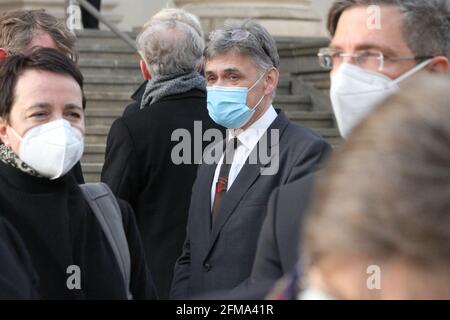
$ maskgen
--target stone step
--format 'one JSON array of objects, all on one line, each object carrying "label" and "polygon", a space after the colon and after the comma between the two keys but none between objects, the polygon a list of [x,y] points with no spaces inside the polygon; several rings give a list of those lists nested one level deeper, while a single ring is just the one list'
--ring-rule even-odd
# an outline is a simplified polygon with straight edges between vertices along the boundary
[{"label": "stone step", "polygon": [[[97,145],[102,144],[106,144],[107,137],[110,127],[103,125],[99,125],[95,126],[87,126],[86,129],[85,143]],[[334,145],[339,143],[340,139],[335,139],[340,137],[338,130],[333,126],[326,127],[312,128],[319,132],[324,138]],[[304,125],[307,120],[293,119],[294,122]],[[315,120],[308,120],[311,122],[321,123],[317,119]],[[325,123],[331,124],[331,120],[325,120]]]},{"label": "stone step", "polygon": [[[82,166],[83,172],[86,182],[95,182],[100,181],[100,176],[103,165],[103,158],[100,150],[104,148],[104,145],[95,144],[95,147],[90,147],[91,148],[90,152],[88,146],[84,156],[82,160]],[[323,136],[334,147],[338,147],[341,142],[341,138],[340,137],[337,129],[329,129],[319,128],[314,130]]]},{"label": "stone step", "polygon": [[89,44],[85,44],[80,41],[77,45],[77,49],[80,55],[85,59],[95,58],[110,59],[114,60],[118,58],[122,60],[137,60],[140,58],[138,54],[135,50],[130,47],[126,46],[115,46],[101,43]]},{"label": "stone step", "polygon": [[82,161],[82,169],[84,178],[86,183],[95,182],[99,182],[100,180],[101,172],[103,165],[103,163],[83,163]]},{"label": "stone step", "polygon": [[[334,118],[331,112],[311,111],[291,111],[287,110],[286,112],[289,118],[293,120],[298,121],[303,125],[308,127],[329,128],[334,127]],[[86,126],[110,126],[114,120],[123,115],[123,108],[87,108],[85,113],[86,117]]]},{"label": "stone step", "polygon": [[104,152],[105,154],[106,145],[104,144],[86,144],[85,147],[84,153],[82,158],[82,162],[85,163],[103,163],[104,161]]},{"label": "stone step", "polygon": [[[110,75],[102,74],[94,74],[86,73],[84,80],[84,90],[87,92],[120,92],[127,93],[130,95],[140,86],[143,81],[142,75],[128,74],[129,75],[121,74],[115,74],[112,71]],[[287,95],[292,94],[292,79],[281,77],[276,91],[278,95]]]},{"label": "stone step", "polygon": [[[107,108],[108,110],[116,108],[123,108],[131,102],[130,96],[132,92],[117,92],[107,91],[103,92],[91,91],[86,91],[85,93],[87,101],[87,109],[94,109]],[[274,104],[286,111],[292,111],[301,110],[306,111],[311,110],[311,98],[307,95],[277,95],[274,101]]]},{"label": "stone step", "polygon": [[[76,31],[76,35],[78,42],[85,45],[96,44],[100,43],[108,45],[115,46],[127,47],[128,45],[120,38],[112,32],[105,30],[95,30],[87,29],[80,31]],[[131,39],[135,40],[138,33],[136,32],[125,32]]]}]

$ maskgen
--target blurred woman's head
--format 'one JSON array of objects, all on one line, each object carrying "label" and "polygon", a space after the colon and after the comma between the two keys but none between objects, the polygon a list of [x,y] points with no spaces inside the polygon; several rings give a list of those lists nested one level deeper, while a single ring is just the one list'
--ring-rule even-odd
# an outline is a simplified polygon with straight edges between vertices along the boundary
[{"label": "blurred woman's head", "polygon": [[329,160],[317,189],[306,229],[302,256],[308,276],[308,285],[317,288],[334,297],[344,299],[450,299],[450,83],[447,78],[421,77],[403,88],[400,93],[389,99],[355,129],[347,141]]}]

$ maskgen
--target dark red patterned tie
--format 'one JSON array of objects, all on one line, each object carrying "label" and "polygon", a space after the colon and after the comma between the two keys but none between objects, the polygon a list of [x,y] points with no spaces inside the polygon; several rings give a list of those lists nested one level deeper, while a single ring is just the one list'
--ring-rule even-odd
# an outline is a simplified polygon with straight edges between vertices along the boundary
[{"label": "dark red patterned tie", "polygon": [[237,138],[233,138],[227,143],[224,157],[223,162],[220,168],[218,180],[216,184],[214,201],[212,211],[212,225],[216,218],[217,213],[220,207],[222,199],[227,191],[228,185],[228,178],[231,167],[233,160],[234,154],[238,144]]}]

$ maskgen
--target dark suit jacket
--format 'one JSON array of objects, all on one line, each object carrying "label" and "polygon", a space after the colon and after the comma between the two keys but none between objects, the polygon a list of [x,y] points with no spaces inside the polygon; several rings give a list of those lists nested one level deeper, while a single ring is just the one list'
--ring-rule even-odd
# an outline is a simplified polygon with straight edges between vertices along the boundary
[{"label": "dark suit jacket", "polygon": [[143,96],[145,92],[146,86],[148,81],[144,81],[132,95],[131,97],[134,101],[128,105],[125,109],[123,113],[123,117],[129,116],[130,115],[140,110],[141,102]]},{"label": "dark suit jacket", "polygon": [[[148,264],[160,298],[164,299],[168,298],[176,259],[180,256],[186,233],[186,228],[191,192],[197,171],[198,164],[188,164],[176,165],[172,162],[171,155],[172,149],[180,142],[171,140],[172,133],[178,129],[186,129],[194,140],[194,121],[200,121],[202,125],[201,136],[206,129],[219,128],[209,117],[206,106],[206,92],[199,90],[192,90],[185,93],[167,97],[141,110],[135,110],[116,120],[109,131],[104,166],[102,173],[102,181],[106,182],[117,196],[129,202],[135,211],[138,226],[141,233]],[[206,147],[206,142],[199,146]]]},{"label": "dark suit jacket", "polygon": [[[234,182],[222,200],[222,205],[217,213],[216,220],[211,230],[211,203],[210,192],[216,164],[203,164],[199,169],[196,181],[193,187],[189,216],[187,237],[184,246],[183,253],[177,262],[171,294],[171,298],[180,299],[212,291],[232,289],[250,276],[261,226],[265,216],[267,201],[274,188],[298,179],[315,170],[330,148],[329,144],[313,131],[289,121],[283,112],[280,112],[267,131],[278,130],[280,139],[272,139],[269,133],[269,154],[275,155],[267,163],[251,164],[247,161]],[[273,166],[277,159],[279,163],[279,170],[274,175],[261,175],[261,170]],[[264,135],[248,159],[252,159],[252,154],[257,153],[262,141],[267,141]],[[278,158],[275,151],[279,147]]]},{"label": "dark suit jacket", "polygon": [[299,229],[305,217],[310,202],[317,173],[311,173],[301,179],[278,188],[273,192],[269,200],[267,215],[262,227],[251,276],[251,282],[258,282],[271,280],[275,281],[292,271],[297,262],[299,245]]}]

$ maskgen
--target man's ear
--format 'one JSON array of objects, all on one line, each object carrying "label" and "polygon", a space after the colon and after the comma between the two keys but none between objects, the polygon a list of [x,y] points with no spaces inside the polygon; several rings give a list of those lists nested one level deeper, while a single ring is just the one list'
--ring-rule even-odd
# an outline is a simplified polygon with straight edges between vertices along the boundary
[{"label": "man's ear", "polygon": [[265,96],[266,95],[269,95],[273,93],[276,89],[278,84],[279,78],[279,70],[274,67],[267,72],[267,76],[265,82],[266,87],[264,91]]},{"label": "man's ear", "polygon": [[141,59],[140,62],[140,67],[142,75],[145,80],[149,80],[151,79],[151,75],[144,60]]},{"label": "man's ear", "polygon": [[7,132],[8,123],[5,119],[0,117],[0,139],[3,144],[7,146],[10,146],[10,143]]},{"label": "man's ear", "polygon": [[0,62],[7,58],[8,56],[8,50],[5,48],[0,48]]},{"label": "man's ear", "polygon": [[428,67],[428,70],[432,71],[430,72],[445,73],[449,73],[450,69],[450,64],[448,59],[444,56],[438,56],[434,57]]}]

